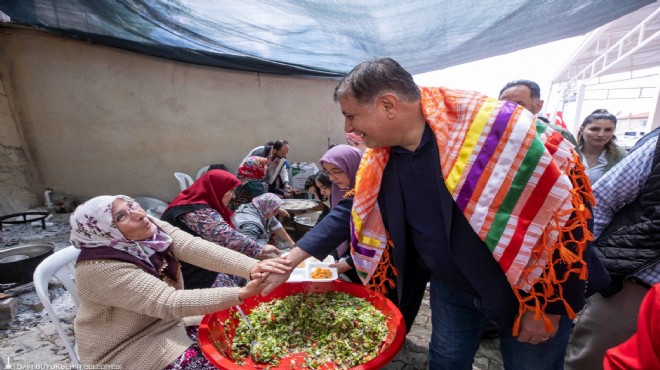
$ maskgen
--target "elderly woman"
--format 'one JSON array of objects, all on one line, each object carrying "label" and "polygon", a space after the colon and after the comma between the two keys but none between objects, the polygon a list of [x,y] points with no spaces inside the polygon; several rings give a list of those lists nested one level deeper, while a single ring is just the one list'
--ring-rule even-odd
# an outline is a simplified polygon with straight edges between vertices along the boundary
[{"label": "elderly woman", "polygon": [[582,161],[586,168],[586,173],[593,185],[600,177],[622,159],[626,154],[625,150],[614,143],[614,133],[616,128],[617,118],[605,109],[598,109],[585,118],[579,130],[577,139]]},{"label": "elderly woman", "polygon": [[[170,223],[189,233],[254,258],[264,259],[279,254],[279,248],[269,244],[262,245],[237,231],[233,219],[233,213],[228,207],[229,202],[234,196],[234,189],[242,183],[231,173],[221,170],[210,170],[172,200],[160,219]],[[219,274],[192,264],[182,263],[182,268],[185,284],[185,289],[192,289],[225,286],[239,286],[245,284],[245,280],[239,277],[223,273]]]},{"label": "elderly woman", "polygon": [[[194,329],[186,329],[183,317],[208,314],[240,304],[245,299],[262,292],[261,278],[268,274],[291,270],[279,260],[259,261],[192,236],[164,222],[148,217],[139,204],[128,196],[98,196],[78,207],[71,217],[71,243],[81,250],[76,266],[76,285],[80,303],[74,323],[81,364],[114,364],[126,369],[214,369],[203,356],[194,338]],[[252,280],[244,287],[184,290],[179,261],[185,261],[216,271],[223,271]]]},{"label": "elderly woman", "polygon": [[235,198],[231,200],[229,205],[232,210],[236,210],[240,205],[249,203],[254,198],[267,192],[267,185],[265,181],[267,168],[267,158],[256,156],[248,156],[239,167],[237,171],[237,178],[242,182],[235,190]]},{"label": "elderly woman", "polygon": [[276,195],[271,193],[266,193],[252,199],[251,203],[242,205],[238,209],[234,215],[234,219],[237,229],[243,234],[263,245],[268,242],[273,233],[288,246],[293,247],[295,243],[274,215],[278,214],[283,200]]}]

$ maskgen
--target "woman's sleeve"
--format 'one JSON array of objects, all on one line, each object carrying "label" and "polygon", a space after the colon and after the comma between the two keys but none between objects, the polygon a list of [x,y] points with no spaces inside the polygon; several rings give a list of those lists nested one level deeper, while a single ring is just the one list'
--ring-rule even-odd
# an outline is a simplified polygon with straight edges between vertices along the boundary
[{"label": "woman's sleeve", "polygon": [[190,212],[181,217],[181,220],[192,230],[204,239],[214,242],[223,246],[251,257],[259,256],[263,252],[263,247],[253,240],[234,229],[226,222],[218,212],[210,208],[206,208]]},{"label": "woman's sleeve", "polygon": [[241,233],[252,240],[255,241],[261,245],[267,244],[268,239],[259,239],[259,237],[265,234],[263,228],[258,225],[254,222],[245,222],[239,225],[238,227]]},{"label": "woman's sleeve", "polygon": [[171,237],[173,241],[171,249],[177,259],[184,261],[211,271],[221,272],[250,279],[250,271],[258,261],[243,254],[218,245],[198,237],[196,237],[161,220],[153,219],[151,220]]},{"label": "woman's sleeve", "polygon": [[103,261],[99,263],[80,263],[77,267],[77,286],[78,294],[88,300],[107,306],[117,307],[150,316],[165,319],[179,319],[187,316],[202,315],[222,310],[240,304],[238,297],[239,287],[183,290],[176,289],[170,285],[130,263],[114,261]]}]

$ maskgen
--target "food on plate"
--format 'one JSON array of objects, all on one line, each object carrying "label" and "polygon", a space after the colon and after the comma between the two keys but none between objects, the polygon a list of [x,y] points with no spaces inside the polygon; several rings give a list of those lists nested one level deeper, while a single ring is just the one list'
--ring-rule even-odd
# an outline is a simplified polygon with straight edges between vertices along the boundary
[{"label": "food on plate", "polygon": [[328,279],[332,277],[332,273],[331,270],[326,268],[317,267],[309,273],[313,279]]},{"label": "food on plate", "polygon": [[245,358],[250,356],[254,362],[268,366],[277,366],[281,358],[297,353],[307,353],[305,359],[299,368],[317,369],[329,363],[334,363],[337,369],[348,369],[369,361],[377,356],[380,348],[388,333],[385,315],[364,299],[342,292],[298,294],[268,302],[263,302],[253,309],[248,316],[253,328],[249,329],[243,320],[239,321],[235,333],[232,346],[232,353],[237,364],[242,365]]}]

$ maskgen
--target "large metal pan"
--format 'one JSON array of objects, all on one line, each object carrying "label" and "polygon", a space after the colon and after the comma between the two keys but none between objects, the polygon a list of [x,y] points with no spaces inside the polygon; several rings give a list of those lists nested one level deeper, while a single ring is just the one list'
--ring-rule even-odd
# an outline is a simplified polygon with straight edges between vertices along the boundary
[{"label": "large metal pan", "polygon": [[41,242],[39,243],[31,243],[0,250],[0,269],[3,273],[0,273],[0,284],[19,283],[27,283],[32,281],[34,271],[39,264],[47,257],[53,254],[55,247],[53,243],[47,242]]}]

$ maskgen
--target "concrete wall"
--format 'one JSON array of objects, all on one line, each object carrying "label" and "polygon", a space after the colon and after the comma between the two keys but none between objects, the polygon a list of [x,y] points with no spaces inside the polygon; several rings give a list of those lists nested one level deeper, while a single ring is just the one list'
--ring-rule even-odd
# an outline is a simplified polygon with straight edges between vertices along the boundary
[{"label": "concrete wall", "polygon": [[[0,63],[0,216],[24,211],[39,203],[36,190],[36,183],[32,173],[34,172],[24,149],[23,143],[14,111],[11,106],[5,87],[11,82],[5,68]],[[0,48],[0,55],[4,55],[6,51]]]},{"label": "concrete wall", "polygon": [[[16,109],[16,116],[24,136],[24,144],[34,162],[39,194],[45,187],[84,198],[101,194],[147,195],[168,201],[179,192],[173,173],[180,170],[194,176],[201,166],[213,163],[225,163],[234,171],[248,150],[269,140],[287,139],[291,145],[289,160],[296,162],[316,162],[330,143],[344,142],[343,121],[339,107],[331,98],[338,80],[289,77],[239,72],[175,62],[64,38],[32,30],[4,28],[0,34],[0,46],[4,51],[0,63],[11,76],[11,91],[6,91]],[[3,134],[11,123],[2,120],[0,129]]]}]

